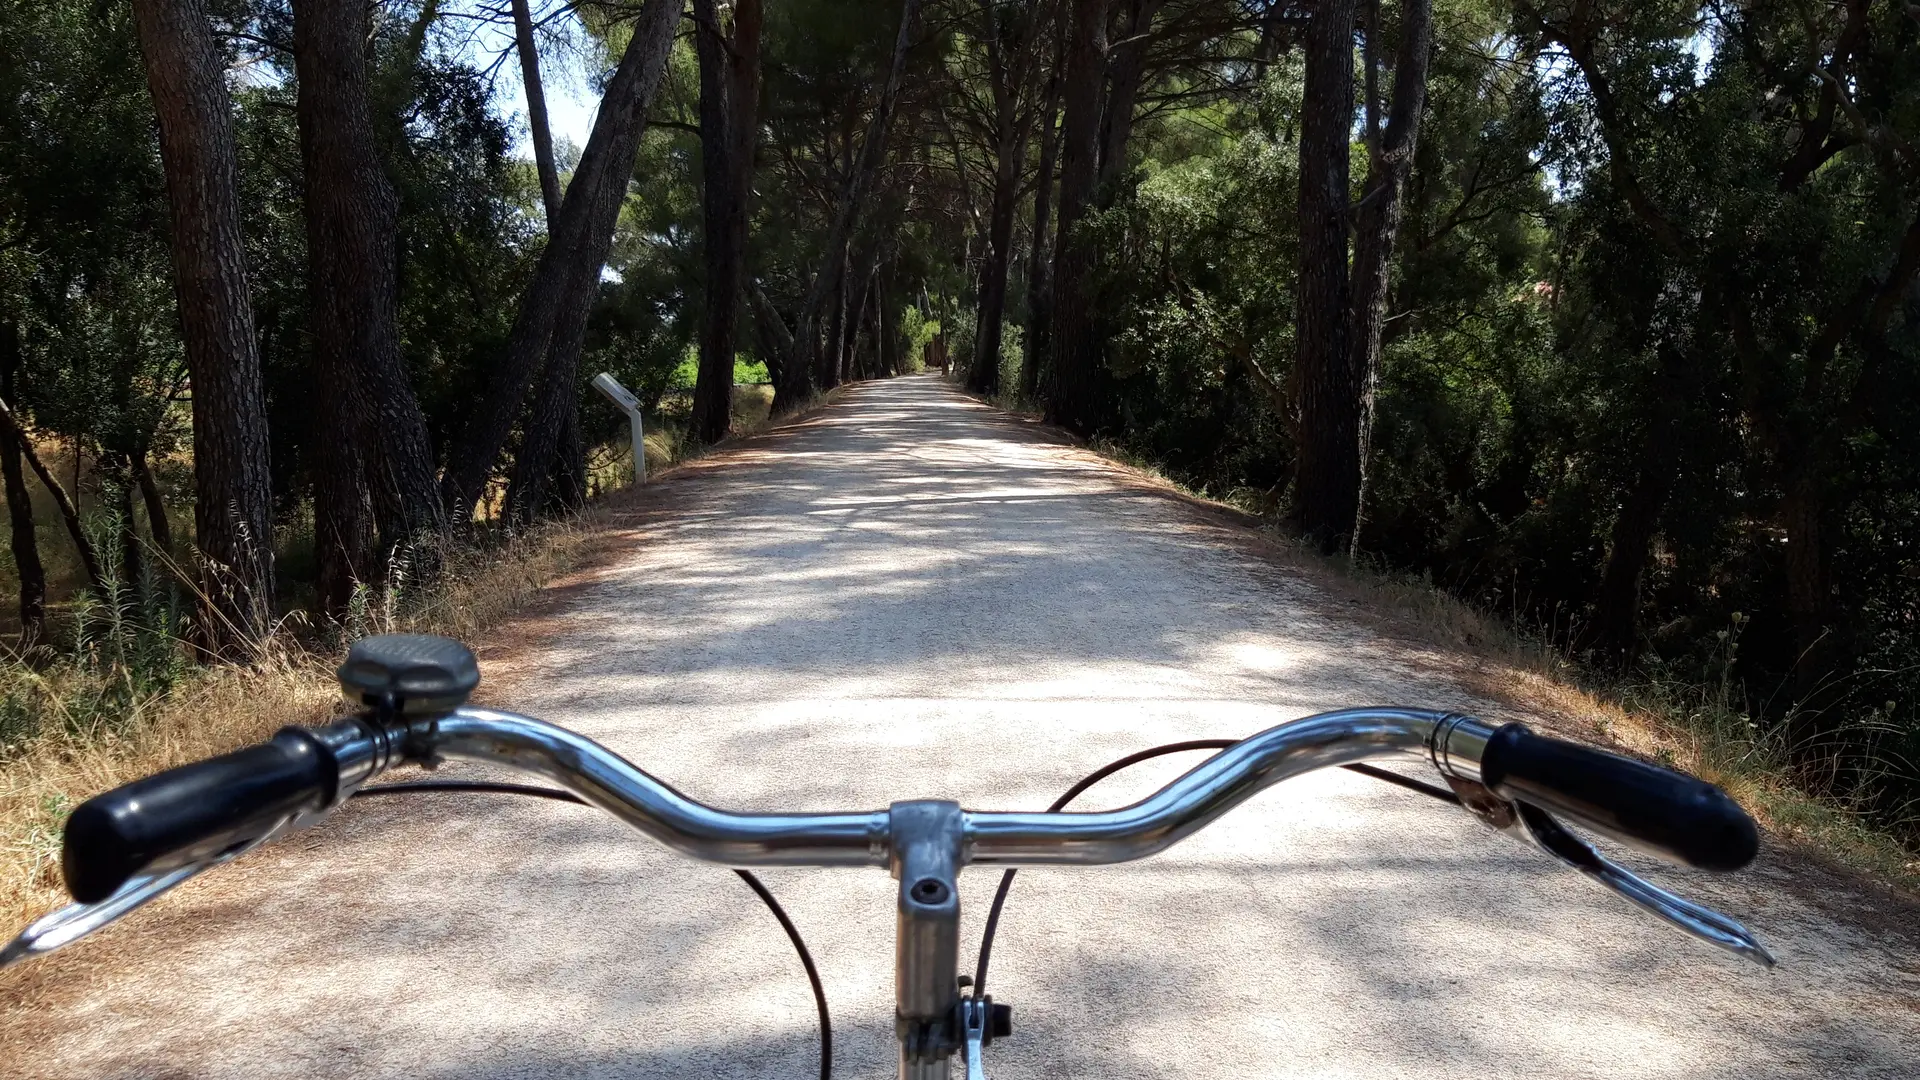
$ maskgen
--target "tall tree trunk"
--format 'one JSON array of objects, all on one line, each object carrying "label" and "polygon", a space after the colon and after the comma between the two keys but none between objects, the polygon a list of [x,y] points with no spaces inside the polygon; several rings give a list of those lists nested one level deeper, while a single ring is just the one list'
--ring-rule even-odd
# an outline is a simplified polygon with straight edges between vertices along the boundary
[{"label": "tall tree trunk", "polygon": [[1306,58],[1300,144],[1299,219],[1300,241],[1299,304],[1296,330],[1298,437],[1294,506],[1305,532],[1325,551],[1334,552],[1353,529],[1358,492],[1359,389],[1348,350],[1349,278],[1347,239],[1349,199],[1349,150],[1354,112],[1353,51],[1355,0],[1326,0],[1315,9],[1306,33]]},{"label": "tall tree trunk", "polygon": [[792,370],[801,352],[785,321],[758,281],[749,279],[744,286],[753,313],[756,336],[769,370],[770,380],[774,387],[774,397],[771,408],[776,415],[790,408],[805,397],[808,379],[805,372],[795,375]]},{"label": "tall tree trunk", "polygon": [[1102,84],[1105,71],[1107,0],[1073,0],[1062,86],[1061,163],[1058,216],[1053,275],[1052,327],[1049,344],[1052,355],[1045,394],[1047,420],[1083,434],[1089,433],[1096,423],[1098,369],[1102,363],[1094,325],[1091,290],[1094,253],[1090,243],[1076,228],[1089,207],[1097,180]]},{"label": "tall tree trunk", "polygon": [[516,45],[528,107],[530,135],[543,197],[543,204],[550,231],[560,212],[562,198],[544,94],[536,41],[528,0],[510,0],[516,32]]},{"label": "tall tree trunk", "polygon": [[[45,637],[46,574],[40,558],[31,500],[21,469],[21,442],[9,432],[0,436],[0,477],[4,477],[4,489],[9,515],[11,551],[19,583],[18,609],[21,625],[18,647],[24,652]],[[21,358],[21,344],[18,323],[0,320],[0,400],[13,401],[15,393],[15,377]]]},{"label": "tall tree trunk", "polygon": [[193,445],[196,477],[196,541],[206,565],[199,632],[211,652],[241,654],[265,633],[274,598],[270,479],[263,385],[251,310],[239,217],[234,140],[223,65],[201,0],[134,0],[133,5],[149,87],[155,104],[171,213],[171,250],[182,331],[192,386]]},{"label": "tall tree trunk", "polygon": [[994,126],[995,173],[988,220],[986,254],[981,274],[974,349],[968,376],[968,388],[980,394],[995,395],[1000,392],[1001,347],[1007,286],[1012,256],[1014,224],[1032,114],[1019,106],[1029,66],[1023,62],[1034,27],[1025,27],[1014,56],[1009,56],[996,24],[995,4],[989,0],[980,4],[981,31],[988,48],[990,80],[995,109]]},{"label": "tall tree trunk", "polygon": [[703,152],[703,218],[706,231],[707,301],[701,328],[701,359],[694,392],[691,428],[697,440],[710,444],[726,437],[730,426],[736,338],[743,287],[758,118],[762,0],[741,0],[733,6],[731,35],[724,41],[717,36],[718,22],[713,0],[695,0],[701,87],[701,133]]},{"label": "tall tree trunk", "polygon": [[143,563],[133,510],[134,481],[131,471],[130,455],[116,455],[109,478],[110,488],[107,498],[111,500],[115,519],[114,526],[119,549],[119,577],[121,591],[117,599],[124,606],[134,602],[141,592]]},{"label": "tall tree trunk", "polygon": [[[817,325],[841,275],[850,242],[869,189],[883,161],[892,117],[902,84],[906,59],[917,19],[920,0],[903,0],[901,17],[887,75],[874,108],[856,164],[845,188],[837,201],[824,249],[801,312],[796,340],[806,348],[818,347]],[[793,366],[805,369],[803,359]]]},{"label": "tall tree trunk", "polygon": [[1065,35],[1064,28],[1057,34],[1053,63],[1050,68],[1042,119],[1041,146],[1035,181],[1034,210],[1030,241],[1027,287],[1028,313],[1023,341],[1020,392],[1024,400],[1033,401],[1038,391],[1041,369],[1047,357],[1047,335],[1050,328],[1051,252],[1048,230],[1059,139],[1057,117]]},{"label": "tall tree trunk", "polygon": [[[563,198],[559,221],[524,293],[505,352],[483,402],[457,442],[442,479],[441,493],[452,520],[468,521],[521,410],[527,390],[555,339],[584,333],[584,321],[631,176],[649,108],[659,86],[681,12],[679,0],[651,0],[641,14],[621,62],[606,89],[588,143]],[[529,425],[533,453],[543,458],[526,475],[539,477],[543,486],[558,430]],[[570,371],[565,380],[549,378],[546,385],[577,397]],[[535,413],[560,416],[565,404],[547,401]]]},{"label": "tall tree trunk", "polygon": [[[1371,154],[1367,184],[1359,214],[1352,275],[1351,361],[1360,396],[1356,448],[1357,479],[1354,518],[1349,530],[1351,554],[1357,553],[1366,504],[1376,397],[1382,358],[1382,337],[1388,302],[1392,255],[1404,211],[1403,195],[1417,147],[1419,125],[1424,110],[1428,65],[1432,49],[1431,0],[1402,0],[1400,42],[1394,69],[1393,94],[1384,133],[1369,139]],[[1369,64],[1369,136],[1373,135],[1374,75]],[[1370,39],[1377,29],[1376,16],[1369,23]]]}]

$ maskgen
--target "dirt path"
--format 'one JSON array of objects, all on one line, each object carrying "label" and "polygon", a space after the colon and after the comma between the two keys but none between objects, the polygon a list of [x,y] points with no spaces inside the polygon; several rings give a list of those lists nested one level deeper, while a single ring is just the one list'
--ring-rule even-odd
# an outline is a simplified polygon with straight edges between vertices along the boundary
[{"label": "dirt path", "polygon": [[[1166,740],[1247,733],[1329,706],[1402,702],[1502,713],[1432,674],[1431,657],[1364,626],[1341,601],[1241,544],[1181,500],[920,377],[862,386],[808,420],[683,470],[644,497],[630,553],[523,628],[512,681],[481,696],[587,732],[697,798],[736,809],[868,809],[907,797],[951,797],[976,808],[1037,807],[1108,759]],[[995,1080],[1042,1077],[1827,1078],[1920,1076],[1920,933],[1887,904],[1774,859],[1740,878],[1661,877],[1752,924],[1782,960],[1772,974],[1685,939],[1445,807],[1337,770],[1273,789],[1173,852],[1129,867],[1023,872],[995,950],[995,998],[1015,1004],[1015,1033],[988,1061]],[[39,1077],[809,1077],[817,1051],[807,986],[775,923],[728,871],[684,862],[585,809],[527,801],[440,798],[352,806],[323,828],[257,853],[5,984],[0,1074]],[[838,1077],[885,1078],[891,1066],[891,880],[870,870],[768,872],[817,954],[835,1012]],[[1145,765],[1095,788],[1087,805],[1130,802],[1192,761]],[[975,935],[996,875],[963,875],[963,916]]]}]

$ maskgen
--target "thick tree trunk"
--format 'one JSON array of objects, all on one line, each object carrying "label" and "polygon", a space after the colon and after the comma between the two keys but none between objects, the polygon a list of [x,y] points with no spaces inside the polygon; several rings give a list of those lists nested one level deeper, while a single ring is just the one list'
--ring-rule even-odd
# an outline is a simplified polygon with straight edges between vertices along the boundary
[{"label": "thick tree trunk", "polygon": [[1048,234],[1058,143],[1057,117],[1061,68],[1065,38],[1063,30],[1057,37],[1054,62],[1050,70],[1042,119],[1041,146],[1035,182],[1034,210],[1030,241],[1027,287],[1028,312],[1023,339],[1020,394],[1024,400],[1031,402],[1036,398],[1042,368],[1047,357],[1047,336],[1050,329],[1051,267],[1052,246]]},{"label": "thick tree trunk", "polygon": [[[890,127],[903,79],[905,64],[921,0],[903,0],[901,17],[887,75],[866,132],[858,160],[844,190],[837,201],[820,262],[803,305],[796,339],[803,347],[818,348],[819,336],[816,328],[841,276],[847,251],[872,182],[883,161]],[[792,367],[805,371],[805,358],[798,358]]]},{"label": "thick tree trunk", "polygon": [[207,564],[199,632],[211,652],[241,654],[264,635],[274,602],[270,480],[263,387],[248,290],[239,214],[230,100],[224,82],[224,68],[201,0],[134,0],[133,6],[150,90],[155,104],[171,212],[171,251],[186,356],[192,381],[193,443],[196,478],[196,542]]},{"label": "thick tree trunk", "polygon": [[550,232],[560,212],[562,197],[545,101],[536,41],[528,0],[510,0],[516,32],[516,45],[528,108],[530,134]]},{"label": "thick tree trunk", "polygon": [[[0,477],[4,477],[4,489],[9,515],[11,553],[16,566],[19,585],[18,609],[21,625],[18,647],[23,652],[45,637],[46,574],[40,558],[30,494],[24,482],[20,441],[9,433],[0,436]],[[21,358],[20,334],[17,322],[0,322],[0,400],[13,401],[15,393],[15,377]]]},{"label": "thick tree trunk", "polygon": [[1785,564],[1788,606],[1794,625],[1798,656],[1795,671],[1798,688],[1803,696],[1812,693],[1831,668],[1826,657],[1835,650],[1829,640],[1834,622],[1826,553],[1823,546],[1824,493],[1819,470],[1799,464],[1788,476],[1780,517],[1786,536]]},{"label": "thick tree trunk", "polygon": [[556,318],[547,360],[534,401],[522,424],[522,436],[506,492],[506,518],[517,524],[527,524],[549,508],[556,473],[565,476],[576,470],[584,472],[583,448],[578,435],[579,361],[583,350],[586,321],[598,292],[599,268],[606,254],[603,246],[600,260],[576,264],[577,279],[569,284]]},{"label": "thick tree trunk", "polygon": [[1347,239],[1349,191],[1349,149],[1354,111],[1353,52],[1355,0],[1326,0],[1315,9],[1307,31],[1304,94],[1301,123],[1299,200],[1300,262],[1296,341],[1298,434],[1294,508],[1305,531],[1325,552],[1337,550],[1353,529],[1358,492],[1359,389],[1348,351],[1349,278]]},{"label": "thick tree trunk", "polygon": [[347,609],[355,584],[377,577],[373,515],[367,489],[369,440],[380,437],[371,415],[376,405],[361,369],[378,353],[398,363],[392,239],[396,215],[395,199],[374,157],[367,101],[364,49],[367,9],[352,0],[297,0],[293,8],[299,120],[304,170],[314,409],[308,442],[314,499],[314,532],[319,610],[335,618]]},{"label": "thick tree trunk", "polygon": [[1587,643],[1610,663],[1618,665],[1632,659],[1638,649],[1642,581],[1674,477],[1672,420],[1655,421],[1662,429],[1650,434],[1643,460],[1627,492],[1611,530],[1609,552],[1595,606],[1594,622],[1586,635]]},{"label": "thick tree trunk", "polygon": [[[641,14],[619,67],[609,82],[585,150],[564,196],[560,216],[523,297],[507,347],[483,402],[449,456],[440,491],[452,520],[468,521],[521,410],[525,394],[556,338],[584,332],[584,318],[603,267],[646,123],[646,115],[658,88],[681,12],[678,0],[651,0]],[[533,452],[543,458],[528,475],[546,476],[558,429],[529,426]],[[535,411],[558,416],[563,410],[557,402]],[[578,397],[570,375],[560,392]],[[581,290],[587,290],[589,303],[579,303]]]},{"label": "thick tree trunk", "polygon": [[712,444],[727,436],[730,421],[739,261],[733,248],[730,225],[738,194],[733,188],[731,104],[728,100],[727,49],[714,0],[694,0],[696,57],[698,61],[704,258],[706,273],[705,303],[699,333],[699,358],[688,432],[697,443]]},{"label": "thick tree trunk", "polygon": [[1073,0],[1062,89],[1061,170],[1053,278],[1052,327],[1049,344],[1052,354],[1045,395],[1047,420],[1083,434],[1089,433],[1097,422],[1097,379],[1102,360],[1095,332],[1091,293],[1094,256],[1090,242],[1075,229],[1089,207],[1097,181],[1102,85],[1105,70],[1107,0]]},{"label": "thick tree trunk", "polygon": [[731,36],[725,43],[707,29],[718,25],[713,0],[696,0],[695,9],[700,24],[696,39],[700,66],[704,217],[707,247],[707,304],[701,328],[701,359],[693,398],[692,432],[699,441],[713,444],[726,436],[730,425],[736,339],[743,290],[758,118],[762,0],[739,0],[733,7]]},{"label": "thick tree trunk", "polygon": [[[1381,368],[1383,331],[1388,304],[1391,260],[1404,209],[1403,195],[1417,147],[1419,125],[1424,110],[1428,65],[1432,49],[1431,0],[1402,0],[1400,42],[1394,69],[1393,95],[1384,133],[1372,141],[1368,181],[1359,214],[1352,275],[1351,361],[1360,395],[1356,452],[1357,481],[1354,519],[1350,529],[1350,554],[1357,553],[1366,504],[1376,397]],[[1372,69],[1369,65],[1369,112],[1373,112]],[[1377,26],[1377,18],[1370,26],[1370,35]]]}]

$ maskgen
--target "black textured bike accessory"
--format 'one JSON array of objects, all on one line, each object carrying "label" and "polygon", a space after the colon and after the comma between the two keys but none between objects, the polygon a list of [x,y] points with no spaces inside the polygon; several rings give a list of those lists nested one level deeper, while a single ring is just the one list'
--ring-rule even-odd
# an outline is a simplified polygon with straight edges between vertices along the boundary
[{"label": "black textured bike accessory", "polygon": [[354,705],[381,706],[390,699],[402,716],[417,717],[445,714],[461,706],[481,681],[475,656],[462,642],[441,636],[408,634],[386,634],[363,638],[355,643],[337,673],[345,698]]},{"label": "black textured bike accessory", "polygon": [[1575,743],[1533,733],[1522,724],[1512,723],[1499,728],[1488,742],[1481,761],[1481,783],[1499,795],[1561,815],[1622,843],[1701,869],[1732,872],[1749,864],[1758,852],[1758,831],[1752,819],[1721,789],[1697,778]]},{"label": "black textured bike accessory", "polygon": [[69,893],[80,903],[104,901],[133,877],[174,869],[255,842],[292,815],[324,806],[331,800],[338,778],[333,754],[304,732],[289,727],[267,743],[171,769],[92,797],[73,811],[64,829],[62,871]]}]

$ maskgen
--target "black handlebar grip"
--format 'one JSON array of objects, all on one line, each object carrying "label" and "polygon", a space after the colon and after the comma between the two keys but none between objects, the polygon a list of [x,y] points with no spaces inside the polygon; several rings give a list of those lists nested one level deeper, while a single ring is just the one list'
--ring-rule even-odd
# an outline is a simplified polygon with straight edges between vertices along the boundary
[{"label": "black handlebar grip", "polygon": [[1758,831],[1752,819],[1721,789],[1697,778],[1575,743],[1536,734],[1514,722],[1498,729],[1488,742],[1481,760],[1481,782],[1499,795],[1566,816],[1604,835],[1676,862],[1714,871],[1734,871],[1749,864],[1758,852]]},{"label": "black handlebar grip", "polygon": [[290,815],[327,805],[337,785],[337,764],[332,754],[304,732],[289,728],[269,742],[162,772],[95,796],[73,810],[64,831],[62,871],[69,892],[77,902],[93,903],[105,900],[135,875],[164,872],[257,840]]}]

